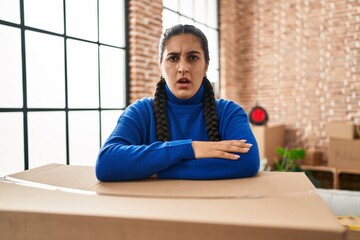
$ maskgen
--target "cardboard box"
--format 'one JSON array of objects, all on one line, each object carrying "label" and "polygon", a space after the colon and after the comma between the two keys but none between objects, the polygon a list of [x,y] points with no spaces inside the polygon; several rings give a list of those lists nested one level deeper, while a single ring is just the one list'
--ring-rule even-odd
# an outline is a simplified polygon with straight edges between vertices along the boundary
[{"label": "cardboard box", "polygon": [[275,151],[276,147],[284,147],[285,145],[285,126],[281,124],[272,124],[274,125],[262,126],[252,126],[252,130],[256,138],[258,144],[260,156],[260,159],[267,159],[267,165],[270,166],[274,163],[274,159],[278,157],[277,153]]},{"label": "cardboard box", "polygon": [[314,149],[307,149],[306,152],[306,157],[301,162],[301,164],[314,166],[321,165],[322,165],[322,160],[323,156],[322,152],[319,151]]},{"label": "cardboard box", "polygon": [[355,125],[351,122],[347,121],[339,121],[337,122],[331,122],[327,124],[325,129],[326,133],[326,135],[330,138],[350,139],[349,140],[356,138],[357,137]]},{"label": "cardboard box", "polygon": [[360,238],[360,217],[352,216],[339,216],[338,219],[339,223],[344,226],[348,229],[347,234],[347,240],[359,240]]},{"label": "cardboard box", "polygon": [[170,180],[151,179],[136,181],[109,183],[98,182],[95,177],[93,167],[52,164],[8,176],[0,182],[0,239],[12,240],[23,239],[53,239],[84,239],[88,240],[97,239],[145,239],[150,240],[211,239],[284,240],[298,240],[319,239],[336,240],[345,239],[345,228],[338,223],[336,218],[319,195],[304,173],[276,172],[261,172],[258,176],[251,178],[204,181]]},{"label": "cardboard box", "polygon": [[347,233],[347,240],[359,240],[360,238],[360,230],[355,230],[349,229],[349,231]]},{"label": "cardboard box", "polygon": [[328,166],[333,167],[344,169],[355,169],[360,170],[360,140],[354,140],[340,139],[330,138],[328,150]]}]

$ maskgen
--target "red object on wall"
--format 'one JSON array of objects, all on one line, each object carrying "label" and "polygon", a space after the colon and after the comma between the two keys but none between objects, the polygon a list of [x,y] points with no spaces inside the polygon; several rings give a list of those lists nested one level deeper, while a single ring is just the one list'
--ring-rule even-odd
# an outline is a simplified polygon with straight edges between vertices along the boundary
[{"label": "red object on wall", "polygon": [[250,110],[249,119],[250,123],[251,123],[254,125],[266,125],[266,124],[268,121],[268,115],[266,111],[263,107],[256,105],[258,106],[253,107],[251,111]]}]

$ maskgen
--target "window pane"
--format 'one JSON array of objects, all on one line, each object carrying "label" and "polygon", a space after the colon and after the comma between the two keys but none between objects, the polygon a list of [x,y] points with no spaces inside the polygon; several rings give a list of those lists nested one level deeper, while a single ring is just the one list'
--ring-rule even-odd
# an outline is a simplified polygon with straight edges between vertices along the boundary
[{"label": "window pane", "polygon": [[181,16],[180,17],[180,22],[178,23],[182,24],[195,25],[194,21],[191,19],[187,17]]},{"label": "window pane", "polygon": [[67,60],[68,68],[67,66],[68,73],[68,88],[69,108],[97,108],[99,105],[99,101],[98,72],[98,46],[95,44],[74,40],[67,40],[67,53],[68,61]]},{"label": "window pane", "polygon": [[121,49],[111,48],[113,47],[100,46],[100,68],[101,90],[101,107],[105,108],[109,108],[113,107],[116,108],[125,107],[126,103],[125,88],[125,60],[124,62],[125,55],[125,51]]},{"label": "window pane", "polygon": [[124,0],[100,0],[99,3],[99,42],[107,44],[122,47],[125,45],[125,33],[124,12],[125,12],[124,7]]},{"label": "window pane", "polygon": [[0,113],[0,177],[6,175],[24,170],[24,156],[23,133],[23,117],[22,113]]},{"label": "window pane", "polygon": [[60,33],[64,33],[63,4],[63,0],[50,0],[52,1],[44,0],[24,0],[25,25],[50,31]]},{"label": "window pane", "polygon": [[28,115],[28,128],[29,150],[29,168],[32,168],[51,163],[57,163],[66,164],[66,156],[65,113],[63,112],[29,112]]},{"label": "window pane", "polygon": [[70,164],[75,165],[85,165],[94,166],[96,161],[97,156],[100,148],[99,143],[100,136],[99,135],[99,111],[75,111],[73,112],[69,112],[69,132],[70,160]]},{"label": "window pane", "polygon": [[64,72],[64,46],[63,38],[30,31],[26,31],[26,55],[27,75],[28,107],[65,107],[65,95]]},{"label": "window pane", "polygon": [[203,8],[207,6],[205,0],[195,0],[194,2],[195,4],[194,19],[199,22],[204,23],[206,23],[206,13],[207,11]]},{"label": "window pane", "polygon": [[13,22],[19,24],[20,22],[20,17],[19,2],[21,1],[7,0],[1,0],[0,3],[0,19],[6,21]]},{"label": "window pane", "polygon": [[208,8],[207,15],[207,25],[214,28],[218,28],[218,11],[217,4],[218,6],[217,0],[208,0],[207,3]]},{"label": "window pane", "polygon": [[118,111],[108,110],[106,111],[102,111],[101,114],[101,121],[102,133],[101,131],[102,143],[100,144],[104,144],[107,139],[108,139],[110,135],[113,131],[114,130],[118,120],[123,111]]},{"label": "window pane", "polygon": [[161,1],[163,2],[163,7],[166,7],[175,11],[178,11],[179,9],[178,4],[179,6],[178,0],[165,0]]},{"label": "window pane", "polygon": [[210,54],[210,61],[209,68],[218,69],[219,69],[219,49],[218,34],[217,30],[207,28],[205,32],[204,32],[206,35],[208,39],[209,48]]},{"label": "window pane", "polygon": [[162,19],[163,25],[163,29],[166,30],[166,29],[171,27],[179,23],[179,15],[175,13],[168,10],[164,9],[162,13],[163,15]]},{"label": "window pane", "polygon": [[23,106],[22,101],[22,73],[21,50],[21,40],[20,29],[0,25],[0,67],[0,107],[17,107],[19,108]]},{"label": "window pane", "polygon": [[[193,0],[181,0],[180,2],[179,0],[180,7],[179,12],[180,10],[180,13],[188,17],[192,18],[193,16]],[[194,0],[197,1],[199,0]]]},{"label": "window pane", "polygon": [[97,28],[97,0],[70,0],[66,2],[66,28],[67,34],[74,37],[81,38],[94,41],[98,41],[97,33],[98,29]]},{"label": "window pane", "polygon": [[219,71],[217,70],[212,69],[208,69],[207,74],[207,76],[210,82],[216,83],[219,82]]},{"label": "window pane", "polygon": [[207,72],[207,76],[209,80],[213,85],[214,93],[216,98],[220,97],[219,96],[220,90],[219,71],[217,70],[211,69],[209,68]]}]

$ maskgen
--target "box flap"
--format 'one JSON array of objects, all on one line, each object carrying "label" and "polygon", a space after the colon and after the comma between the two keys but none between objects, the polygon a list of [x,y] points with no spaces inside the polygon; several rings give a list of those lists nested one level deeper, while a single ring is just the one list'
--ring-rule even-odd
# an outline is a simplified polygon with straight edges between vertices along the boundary
[{"label": "box flap", "polygon": [[356,134],[357,136],[355,129],[356,129],[354,124],[350,121],[332,121],[334,122],[330,122],[326,125],[325,130],[327,137],[332,138],[347,139],[351,139],[349,140],[356,138]]},{"label": "box flap", "polygon": [[307,194],[315,189],[311,183],[305,176],[304,173],[284,172],[262,172],[253,178],[218,180],[198,180],[194,181],[186,180],[172,180],[156,179],[152,178],[143,180],[122,182],[100,182],[96,179],[94,167],[84,166],[75,166],[56,164],[49,164],[41,167],[10,175],[4,178],[14,181],[28,181],[28,185],[32,182],[44,184],[57,187],[93,191],[103,195],[148,197],[203,198],[258,198]]}]

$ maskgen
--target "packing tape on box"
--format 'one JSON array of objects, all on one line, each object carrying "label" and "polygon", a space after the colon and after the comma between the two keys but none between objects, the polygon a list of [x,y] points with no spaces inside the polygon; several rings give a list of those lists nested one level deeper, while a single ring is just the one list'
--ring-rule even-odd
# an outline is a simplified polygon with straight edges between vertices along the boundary
[{"label": "packing tape on box", "polygon": [[360,217],[352,216],[337,216],[337,219],[339,223],[349,229],[354,230],[360,231]]}]

